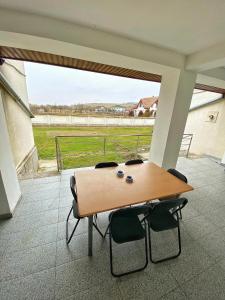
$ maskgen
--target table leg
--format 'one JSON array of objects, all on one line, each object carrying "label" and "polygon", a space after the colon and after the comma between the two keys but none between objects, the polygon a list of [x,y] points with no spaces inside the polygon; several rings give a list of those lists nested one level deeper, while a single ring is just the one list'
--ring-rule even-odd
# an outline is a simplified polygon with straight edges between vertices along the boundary
[{"label": "table leg", "polygon": [[92,256],[92,252],[93,236],[93,215],[92,215],[88,217],[88,256]]}]

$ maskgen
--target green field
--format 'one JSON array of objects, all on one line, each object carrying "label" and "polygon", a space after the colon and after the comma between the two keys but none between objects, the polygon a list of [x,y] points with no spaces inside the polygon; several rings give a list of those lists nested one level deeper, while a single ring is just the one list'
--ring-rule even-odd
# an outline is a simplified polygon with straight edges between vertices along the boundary
[{"label": "green field", "polygon": [[[132,158],[141,157],[143,153],[149,152],[151,138],[153,127],[33,127],[35,141],[39,155],[39,159],[55,159],[56,155],[55,136],[65,136],[58,139],[61,156],[61,162],[64,169],[70,168],[90,166],[102,161],[109,161],[114,160],[118,162],[122,162]],[[147,135],[145,136],[120,136],[118,135]],[[72,135],[77,137],[68,137]]]}]

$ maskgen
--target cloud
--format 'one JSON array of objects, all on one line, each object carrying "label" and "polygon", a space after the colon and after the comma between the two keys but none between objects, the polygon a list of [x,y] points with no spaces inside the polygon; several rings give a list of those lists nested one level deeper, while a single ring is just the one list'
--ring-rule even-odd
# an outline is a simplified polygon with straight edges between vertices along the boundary
[{"label": "cloud", "polygon": [[132,102],[137,102],[140,98],[159,95],[160,85],[161,84],[152,82],[121,77],[90,72],[67,68],[48,65],[26,62],[25,65],[25,69],[27,77],[27,83],[29,99],[30,103],[43,104],[72,104],[92,102],[113,102],[117,103]]}]

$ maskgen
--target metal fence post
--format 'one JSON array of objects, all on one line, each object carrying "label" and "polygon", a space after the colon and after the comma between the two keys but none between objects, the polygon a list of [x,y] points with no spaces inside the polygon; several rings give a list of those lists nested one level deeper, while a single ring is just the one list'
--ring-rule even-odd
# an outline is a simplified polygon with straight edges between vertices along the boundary
[{"label": "metal fence post", "polygon": [[137,138],[136,147],[136,158],[138,154],[139,138],[140,136],[138,134]]},{"label": "metal fence post", "polygon": [[60,171],[60,167],[59,156],[58,150],[59,152],[58,145],[58,139],[56,135],[55,139],[56,153],[57,168],[58,172]]},{"label": "metal fence post", "polygon": [[187,151],[186,156],[186,158],[188,158],[191,145],[193,136],[193,134],[191,134],[190,137],[190,139]]},{"label": "metal fence post", "polygon": [[106,153],[106,137],[104,137],[104,147],[103,145],[104,149],[104,157]]}]

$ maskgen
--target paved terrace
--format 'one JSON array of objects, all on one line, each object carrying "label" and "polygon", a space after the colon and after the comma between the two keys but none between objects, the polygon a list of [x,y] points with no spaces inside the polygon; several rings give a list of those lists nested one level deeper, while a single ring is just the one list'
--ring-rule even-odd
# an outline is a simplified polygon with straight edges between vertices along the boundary
[{"label": "paved terrace", "polygon": [[[225,177],[224,168],[212,161],[206,158],[191,160],[180,158],[177,168],[187,176],[190,183],[195,187],[195,191],[185,194],[189,201],[188,205],[183,211],[183,219],[181,226],[182,243],[183,250],[181,256],[177,259],[155,265],[150,262],[146,270],[117,280],[111,276],[109,268],[109,261],[108,240],[103,242],[98,234],[94,235],[94,255],[91,259],[87,255],[87,220],[83,219],[68,248],[65,242],[65,220],[71,204],[71,197],[69,189],[69,178],[71,170],[63,172],[61,176],[36,179],[21,182],[23,197],[15,212],[14,218],[0,222],[0,299],[42,299],[105,299],[214,299],[225,299],[225,196]],[[136,247],[125,245],[116,247],[114,253],[118,256],[115,261],[118,271],[124,270],[128,264],[135,264],[142,263],[142,244],[136,242]],[[154,257],[167,254],[174,249],[175,233],[163,232],[154,235]],[[102,229],[106,227],[108,213],[99,214],[98,221]]]}]

